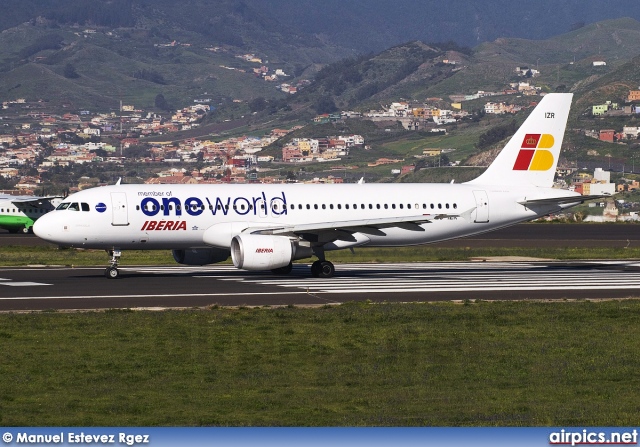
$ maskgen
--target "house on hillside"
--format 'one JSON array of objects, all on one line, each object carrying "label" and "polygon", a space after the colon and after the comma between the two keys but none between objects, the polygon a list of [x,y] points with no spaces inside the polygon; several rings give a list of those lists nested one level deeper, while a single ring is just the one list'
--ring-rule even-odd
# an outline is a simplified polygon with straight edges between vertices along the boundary
[{"label": "house on hillside", "polygon": [[640,101],[640,90],[631,90],[628,95],[627,100],[629,102],[633,102]]},{"label": "house on hillside", "polygon": [[613,129],[601,129],[599,133],[599,139],[602,141],[609,142],[613,143],[614,141],[615,130]]}]

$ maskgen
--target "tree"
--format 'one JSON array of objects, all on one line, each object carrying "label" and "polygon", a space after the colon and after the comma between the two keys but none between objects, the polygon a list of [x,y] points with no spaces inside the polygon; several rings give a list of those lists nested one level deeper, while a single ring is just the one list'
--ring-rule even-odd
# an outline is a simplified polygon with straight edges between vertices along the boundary
[{"label": "tree", "polygon": [[170,106],[163,95],[164,94],[158,94],[155,98],[155,107],[161,110],[169,111],[171,108]]},{"label": "tree", "polygon": [[333,99],[329,96],[322,96],[315,102],[314,108],[318,114],[331,113],[336,111],[337,107]]},{"label": "tree", "polygon": [[267,100],[263,97],[257,97],[249,102],[249,107],[251,112],[260,112],[266,109],[268,105],[268,104]]},{"label": "tree", "polygon": [[75,67],[70,63],[67,63],[64,68],[64,70],[63,74],[65,78],[71,79],[75,79],[80,77],[80,76],[76,71]]}]

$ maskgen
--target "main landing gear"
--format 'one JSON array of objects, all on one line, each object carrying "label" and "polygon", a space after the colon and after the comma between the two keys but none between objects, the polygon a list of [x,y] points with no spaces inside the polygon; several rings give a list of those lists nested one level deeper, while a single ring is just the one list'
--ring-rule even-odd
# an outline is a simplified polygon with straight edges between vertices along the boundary
[{"label": "main landing gear", "polygon": [[106,278],[113,279],[118,278],[119,274],[117,267],[119,263],[119,260],[122,254],[121,250],[117,249],[112,250],[108,252],[111,256],[110,266],[106,268],[104,273]]},{"label": "main landing gear", "polygon": [[313,252],[319,259],[311,264],[311,273],[313,277],[320,278],[330,278],[334,276],[335,272],[335,267],[331,262],[326,260],[324,250],[322,246],[318,246],[313,248]]},{"label": "main landing gear", "polygon": [[311,266],[311,273],[313,277],[320,278],[330,278],[334,276],[335,272],[335,268],[333,264],[329,261],[323,260],[318,260],[313,262]]},{"label": "main landing gear", "polygon": [[[324,260],[318,260],[313,262],[311,266],[311,273],[313,277],[320,278],[330,278],[334,276],[335,272],[334,266],[331,262]],[[292,272],[292,262],[286,266],[274,269],[271,269],[271,272],[276,275],[286,275]]]}]

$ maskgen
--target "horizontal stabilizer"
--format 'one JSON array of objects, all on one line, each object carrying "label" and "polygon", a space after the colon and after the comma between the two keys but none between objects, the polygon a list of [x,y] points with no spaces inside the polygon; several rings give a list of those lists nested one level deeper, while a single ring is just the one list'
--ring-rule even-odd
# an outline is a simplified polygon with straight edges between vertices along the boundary
[{"label": "horizontal stabilizer", "polygon": [[518,201],[518,203],[525,206],[536,205],[559,205],[575,203],[583,203],[590,200],[613,197],[610,195],[577,195],[575,196],[568,196],[551,198],[535,199],[528,200]]}]

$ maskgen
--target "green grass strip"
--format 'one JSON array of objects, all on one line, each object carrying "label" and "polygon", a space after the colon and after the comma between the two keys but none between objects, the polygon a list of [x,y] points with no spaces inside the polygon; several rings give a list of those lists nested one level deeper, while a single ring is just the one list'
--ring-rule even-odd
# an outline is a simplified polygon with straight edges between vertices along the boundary
[{"label": "green grass strip", "polygon": [[[327,259],[337,263],[386,262],[464,261],[476,258],[484,258],[504,256],[510,256],[565,260],[580,259],[629,259],[640,258],[640,248],[631,247],[627,249],[615,247],[594,248],[562,247],[529,248],[523,247],[491,248],[472,248],[466,247],[448,248],[427,245],[412,247],[368,248],[356,248],[354,254],[347,250],[327,252]],[[60,249],[48,246],[42,247],[6,246],[0,249],[0,266],[50,265],[81,266],[108,265],[110,258],[104,250],[88,250]],[[169,250],[124,250],[121,260],[121,265],[169,265],[176,264]],[[303,263],[309,263],[313,260],[302,260]]]},{"label": "green grass strip", "polygon": [[249,308],[148,312],[119,311],[75,313],[0,314],[0,426],[428,426],[637,426],[640,407],[637,397],[640,365],[640,301],[626,300],[603,302],[521,302],[409,304],[352,304],[320,308]]}]

